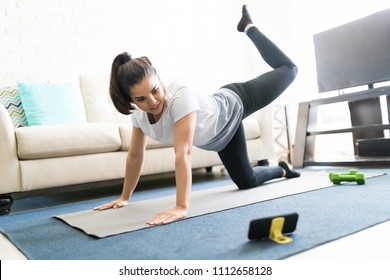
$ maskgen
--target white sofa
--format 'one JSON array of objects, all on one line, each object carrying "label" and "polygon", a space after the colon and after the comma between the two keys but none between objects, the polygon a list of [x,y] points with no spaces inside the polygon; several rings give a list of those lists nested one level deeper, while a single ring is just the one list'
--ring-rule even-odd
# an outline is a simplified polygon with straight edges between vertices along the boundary
[{"label": "white sofa", "polygon": [[[77,124],[64,124],[20,127],[15,129],[8,112],[4,106],[0,105],[0,194],[9,194],[43,189],[120,179],[124,177],[125,162],[132,129],[130,116],[124,116],[117,113],[109,99],[108,90],[109,75],[92,74],[46,73],[12,73],[5,71],[0,73],[0,87],[15,86],[17,81],[29,82],[34,81],[43,81],[62,82],[71,80],[78,83],[82,97],[87,123]],[[269,159],[274,156],[274,144],[272,122],[272,108],[268,107],[254,114],[244,121],[248,150],[251,160],[255,161]],[[144,163],[141,175],[156,174],[174,171],[174,152],[171,146],[163,145],[151,140],[148,144]],[[192,168],[212,167],[221,164],[217,153],[194,148]]]}]

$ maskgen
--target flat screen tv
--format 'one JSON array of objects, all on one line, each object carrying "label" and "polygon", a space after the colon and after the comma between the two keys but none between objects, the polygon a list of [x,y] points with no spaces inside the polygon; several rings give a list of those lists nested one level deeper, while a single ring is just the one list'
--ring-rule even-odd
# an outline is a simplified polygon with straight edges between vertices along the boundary
[{"label": "flat screen tv", "polygon": [[317,78],[319,93],[324,92],[343,89],[365,85],[372,85],[379,82],[390,81],[390,8],[371,15],[314,35],[313,38],[315,51],[317,74]]}]

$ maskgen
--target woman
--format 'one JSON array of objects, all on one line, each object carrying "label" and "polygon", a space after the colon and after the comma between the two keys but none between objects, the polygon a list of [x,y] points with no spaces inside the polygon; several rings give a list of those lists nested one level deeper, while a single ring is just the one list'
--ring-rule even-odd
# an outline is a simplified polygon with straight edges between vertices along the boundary
[{"label": "woman", "polygon": [[165,224],[186,217],[189,209],[192,180],[191,165],[191,147],[195,146],[218,153],[231,178],[240,189],[246,189],[258,186],[269,180],[282,177],[291,178],[297,177],[301,174],[289,169],[285,161],[274,167],[252,167],[248,158],[242,120],[254,112],[268,105],[280,95],[290,84],[295,79],[297,68],[294,63],[254,26],[246,7],[242,7],[242,16],[237,26],[238,32],[245,32],[252,41],[264,59],[274,70],[244,83],[233,83],[224,86],[211,96],[201,97],[191,94],[186,87],[173,84],[165,88],[156,71],[148,59],[144,57],[134,59],[127,53],[120,54],[113,60],[110,85],[110,96],[117,110],[124,114],[132,114],[133,128],[131,142],[127,158],[123,190],[120,198],[114,201],[94,208],[95,211],[126,206],[135,189],[140,176],[147,136],[164,143],[174,144],[175,154],[176,204],[174,208],[159,213],[146,222],[151,225]]}]

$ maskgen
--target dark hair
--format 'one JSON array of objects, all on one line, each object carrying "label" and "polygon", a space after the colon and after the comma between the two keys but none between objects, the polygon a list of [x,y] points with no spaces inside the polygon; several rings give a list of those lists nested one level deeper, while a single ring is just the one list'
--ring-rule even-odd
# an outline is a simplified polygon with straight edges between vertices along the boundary
[{"label": "dark hair", "polygon": [[112,63],[109,93],[115,107],[120,113],[127,115],[131,114],[136,108],[132,103],[134,103],[130,96],[130,88],[140,82],[146,77],[150,77],[154,75],[158,76],[156,71],[147,57],[141,57],[133,59],[129,53],[125,52],[116,56]]}]

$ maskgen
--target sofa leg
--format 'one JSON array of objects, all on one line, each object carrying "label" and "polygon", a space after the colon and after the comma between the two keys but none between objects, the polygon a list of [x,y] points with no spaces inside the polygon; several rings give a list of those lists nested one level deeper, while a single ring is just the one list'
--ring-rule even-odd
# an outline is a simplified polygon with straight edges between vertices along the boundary
[{"label": "sofa leg", "polygon": [[210,166],[205,168],[207,173],[211,173],[213,168],[214,167]]},{"label": "sofa leg", "polygon": [[261,160],[257,162],[258,166],[269,166],[269,162],[268,159],[263,159],[265,160]]},{"label": "sofa leg", "polygon": [[0,195],[0,215],[7,214],[10,212],[12,204],[13,204],[13,199],[11,195]]}]

